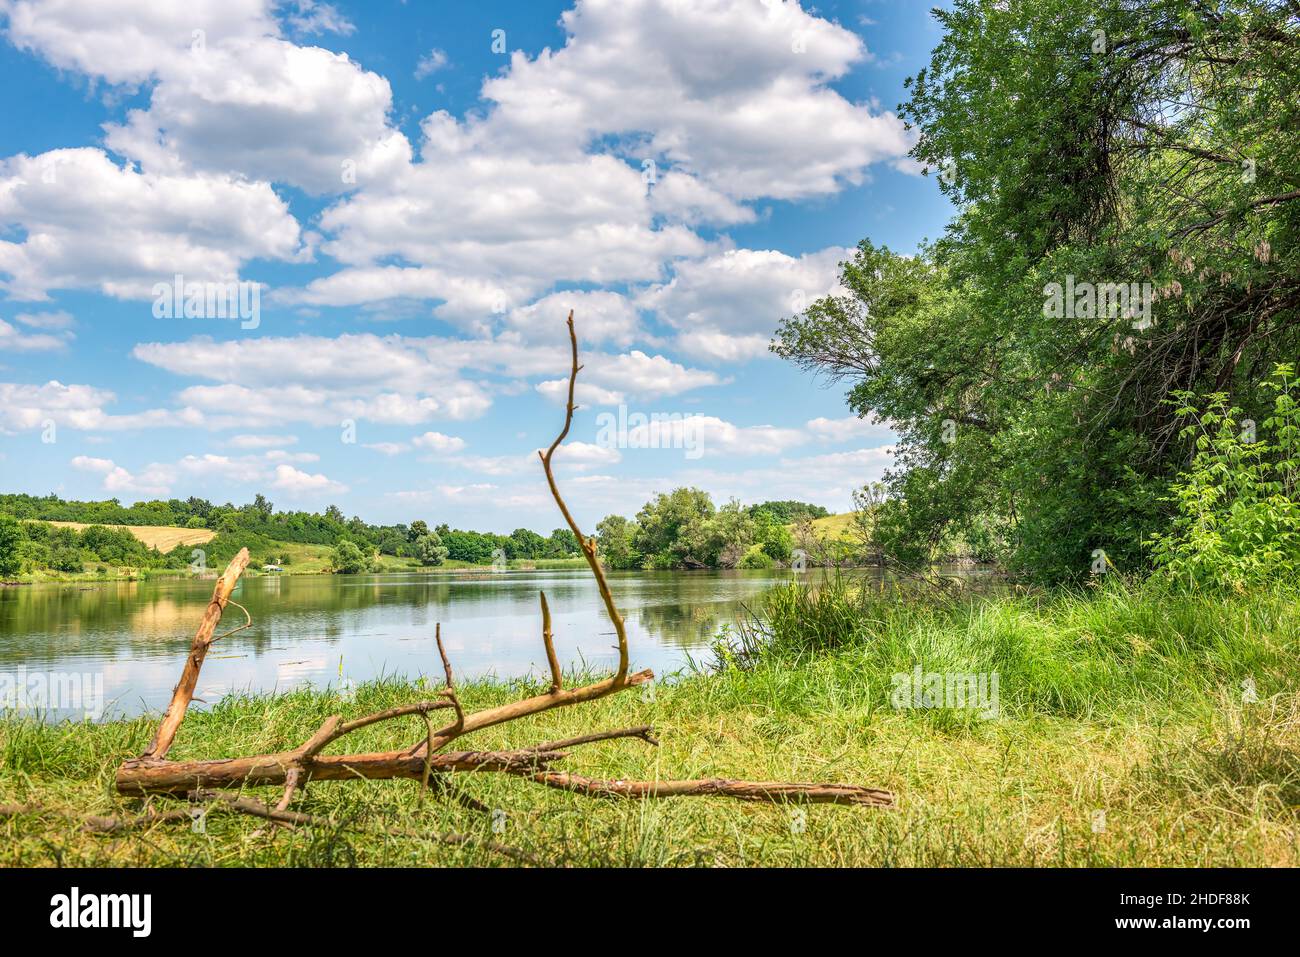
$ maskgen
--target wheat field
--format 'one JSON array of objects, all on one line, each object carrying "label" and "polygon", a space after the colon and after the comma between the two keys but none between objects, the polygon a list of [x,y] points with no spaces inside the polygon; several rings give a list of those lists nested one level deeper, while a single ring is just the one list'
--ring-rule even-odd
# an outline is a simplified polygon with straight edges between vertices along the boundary
[{"label": "wheat field", "polygon": [[[167,553],[179,546],[188,546],[206,544],[217,534],[211,529],[193,529],[174,526],[152,526],[110,525],[105,527],[125,529],[147,546],[157,548],[160,552]],[[88,523],[51,521],[46,524],[80,530],[90,527]]]}]

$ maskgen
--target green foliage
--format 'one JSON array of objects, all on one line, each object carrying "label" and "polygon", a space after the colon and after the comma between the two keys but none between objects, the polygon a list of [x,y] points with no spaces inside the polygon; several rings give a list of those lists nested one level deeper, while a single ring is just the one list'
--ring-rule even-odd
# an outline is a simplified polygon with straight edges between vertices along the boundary
[{"label": "green foliage", "polygon": [[635,525],[625,517],[611,514],[600,521],[596,527],[598,555],[605,566],[614,570],[628,570],[642,568],[643,556],[634,548],[633,541]]},{"label": "green foliage", "polygon": [[1202,399],[1189,392],[1176,393],[1176,414],[1186,424],[1180,435],[1193,441],[1195,452],[1190,465],[1171,486],[1169,498],[1177,510],[1167,530],[1152,536],[1154,562],[1161,577],[1188,587],[1243,589],[1276,580],[1300,581],[1300,408],[1297,383],[1292,365],[1279,365],[1273,378],[1265,383],[1276,392],[1272,414],[1260,424],[1242,420],[1242,409],[1230,405],[1226,393],[1214,393]]},{"label": "green foliage", "polygon": [[415,544],[416,557],[420,560],[421,564],[427,566],[437,566],[442,564],[448,556],[448,549],[442,545],[441,540],[435,532],[429,532],[416,539]]},{"label": "green foliage", "polygon": [[332,566],[335,573],[352,574],[368,570],[369,564],[366,556],[356,544],[350,541],[342,541],[334,549],[332,555]]},{"label": "green foliage", "polygon": [[[971,542],[1029,578],[1052,581],[1086,578],[1094,551],[1104,549],[1118,567],[1141,571],[1149,559],[1141,544],[1169,520],[1163,496],[1182,465],[1170,395],[1228,392],[1248,417],[1262,418],[1271,398],[1257,383],[1258,371],[1300,355],[1300,195],[1293,175],[1300,161],[1300,36],[1293,6],[1270,0],[1232,0],[1208,5],[1186,0],[957,0],[935,14],[945,32],[928,66],[909,80],[910,99],[899,108],[919,136],[913,154],[957,205],[957,215],[942,239],[904,256],[865,240],[841,270],[847,295],[821,299],[781,325],[772,349],[801,366],[847,384],[850,409],[890,421],[900,437],[878,541],[887,557],[911,564]],[[1143,284],[1133,314],[1086,295],[1104,284]],[[1077,291],[1069,303],[1057,302],[1064,284]]]},{"label": "green foliage", "polygon": [[23,537],[20,525],[16,519],[9,515],[0,513],[0,577],[14,577],[18,572],[20,567],[19,552]]},{"label": "green foliage", "polygon": [[763,544],[753,543],[744,553],[735,567],[743,569],[773,569],[777,563],[765,550]]},{"label": "green foliage", "polygon": [[[767,567],[776,562],[788,563],[792,558],[793,538],[783,519],[769,508],[761,507],[751,512],[754,523],[754,537],[756,545],[769,560]],[[802,518],[818,517],[809,512],[799,513]],[[751,565],[741,567],[756,567]]]},{"label": "green foliage", "polygon": [[792,524],[804,518],[816,518],[827,517],[830,513],[827,509],[821,506],[790,500],[768,501],[751,506],[747,509],[751,516],[756,518],[760,512],[767,512],[778,522],[782,524]]}]

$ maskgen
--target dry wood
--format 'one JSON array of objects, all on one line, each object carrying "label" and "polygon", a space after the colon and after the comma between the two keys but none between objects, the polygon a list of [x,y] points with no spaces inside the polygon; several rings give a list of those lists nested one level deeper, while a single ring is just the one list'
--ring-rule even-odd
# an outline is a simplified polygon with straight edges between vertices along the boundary
[{"label": "dry wood", "polygon": [[196,688],[200,671],[218,625],[238,579],[249,563],[249,551],[244,547],[232,560],[214,588],[214,592],[191,646],[190,652],[168,708],[151,743],[142,755],[142,759],[162,760],[170,747],[185,715]]},{"label": "dry wood", "polygon": [[[115,774],[117,791],[131,795],[163,794],[218,801],[237,811],[263,817],[283,826],[319,823],[316,818],[288,809],[295,793],[314,781],[407,778],[479,810],[485,806],[454,789],[447,777],[451,773],[482,772],[504,773],[551,787],[592,796],[640,799],[681,796],[719,796],[772,803],[803,802],[892,807],[891,792],[854,785],[735,781],[722,779],[687,781],[606,781],[555,770],[550,766],[568,756],[566,749],[595,742],[634,737],[657,746],[649,726],[598,732],[515,750],[447,752],[447,744],[469,733],[554,709],[587,703],[654,680],[651,670],[630,673],[626,629],[597,554],[595,540],[584,535],[561,495],[552,467],[552,458],[570,431],[575,410],[574,392],[579,366],[577,339],[571,312],[568,319],[571,363],[564,427],[549,448],[539,454],[552,497],[579,543],[617,637],[618,665],[613,676],[576,688],[565,688],[554,647],[551,612],[545,596],[541,593],[542,641],[551,675],[549,692],[466,714],[456,692],[452,669],[437,625],[434,637],[444,669],[445,686],[435,699],[398,706],[345,722],[340,714],[329,717],[301,746],[283,752],[212,760],[174,761],[165,758],[191,700],[203,662],[230,595],[249,558],[246,548],[236,556],[217,583],[169,707],[150,746],[139,757],[122,763]],[[394,751],[338,755],[324,754],[326,748],[354,730],[412,715],[419,716],[426,728],[422,738],[408,748]],[[283,793],[274,808],[241,796],[222,795],[221,790],[283,785]],[[429,720],[430,711],[453,709],[456,720],[435,731]],[[464,839],[454,835],[431,838],[457,844]]]}]

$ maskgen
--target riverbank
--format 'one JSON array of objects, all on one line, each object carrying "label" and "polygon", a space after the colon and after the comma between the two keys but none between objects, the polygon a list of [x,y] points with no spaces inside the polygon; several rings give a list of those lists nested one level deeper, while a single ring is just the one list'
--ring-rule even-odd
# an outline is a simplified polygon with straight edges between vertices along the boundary
[{"label": "riverbank", "polygon": [[[314,786],[299,808],[335,822],[330,828],[268,834],[255,820],[213,811],[202,834],[181,823],[114,837],[88,835],[63,817],[31,813],[0,820],[0,864],[173,865],[509,864],[483,845],[497,839],[549,863],[580,865],[832,865],[1293,866],[1300,862],[1300,666],[1300,607],[1293,596],[1275,593],[1233,598],[1180,597],[1115,586],[1099,592],[908,602],[823,590],[828,597],[796,609],[793,594],[775,593],[763,634],[731,639],[730,666],[657,684],[652,696],[634,692],[478,732],[466,744],[479,749],[514,746],[650,722],[662,743],[657,749],[633,739],[575,748],[565,768],[601,778],[723,777],[860,783],[894,790],[900,802],[895,810],[817,806],[799,810],[702,798],[626,803],[592,800],[489,774],[465,775],[463,790],[505,816],[504,830],[494,834],[491,816],[420,794],[410,782]],[[82,814],[120,813],[131,805],[112,795],[112,769],[148,743],[152,720],[54,726],[10,718],[0,722],[0,801]],[[196,758],[277,750],[304,740],[330,713],[362,714],[428,694],[391,679],[361,686],[348,703],[325,691],[233,698],[188,717],[172,756]],[[925,706],[925,683],[899,696],[900,675],[913,676],[919,664],[922,675],[998,674],[995,702],[986,694],[965,708]],[[539,683],[483,681],[463,686],[465,705],[477,709],[543,690]],[[357,732],[351,748],[376,750],[410,744],[424,729],[414,720]],[[459,848],[390,832],[465,833],[475,840]]]},{"label": "riverbank", "polygon": [[[104,566],[104,571],[94,570],[70,573],[44,569],[23,574],[12,580],[0,582],[0,588],[34,584],[78,584],[102,582],[213,579],[217,577],[215,569],[201,574],[178,569]],[[413,560],[382,556],[376,571],[362,574],[406,573],[434,575],[461,574],[491,574],[494,569],[492,565],[481,565],[449,560],[438,566],[425,566]],[[331,575],[339,574],[329,568],[329,559],[323,556],[318,559],[282,566],[279,571],[264,571],[258,568],[250,568],[244,573],[245,577],[254,578],[266,575],[289,576]],[[514,560],[507,562],[506,569],[512,571],[577,569],[586,567],[585,559],[577,557],[560,559]]]}]

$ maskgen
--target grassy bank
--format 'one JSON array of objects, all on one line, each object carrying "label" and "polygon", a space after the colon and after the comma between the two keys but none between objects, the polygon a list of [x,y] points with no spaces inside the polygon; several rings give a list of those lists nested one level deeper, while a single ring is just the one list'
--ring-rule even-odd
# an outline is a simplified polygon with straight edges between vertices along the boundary
[{"label": "grassy bank", "polygon": [[[650,721],[663,741],[658,749],[633,740],[576,748],[566,768],[608,778],[711,777],[857,782],[896,790],[896,811],[816,806],[805,811],[701,798],[622,804],[583,798],[488,774],[463,776],[464,790],[507,816],[504,833],[493,835],[489,816],[421,795],[411,782],[319,783],[299,805],[338,826],[264,834],[257,821],[212,811],[204,835],[173,823],[129,836],[96,837],[55,816],[23,815],[0,821],[0,864],[509,864],[477,843],[461,847],[373,832],[406,829],[501,840],[556,865],[1294,865],[1300,862],[1300,700],[1297,690],[1300,615],[1295,598],[1279,593],[1234,598],[1180,597],[1115,586],[1098,593],[908,601],[829,587],[816,596],[785,590],[771,596],[761,634],[732,635],[728,667],[659,684],[651,697],[635,692],[476,733],[466,747],[503,748]],[[50,726],[13,718],[0,723],[0,800],[89,813],[120,813],[127,804],[112,795],[112,768],[145,746],[154,724],[147,719],[92,726]],[[188,717],[172,756],[207,757],[281,749],[302,741],[332,712],[357,714],[424,696],[411,685],[389,682],[364,686],[348,704],[325,692],[227,699],[212,711]],[[891,707],[893,676],[921,664],[926,672],[998,672],[997,719],[966,710]],[[356,732],[355,750],[397,747],[424,734],[416,720]],[[480,707],[542,690],[541,684],[479,682],[462,689],[467,706]]]},{"label": "grassy bank", "polygon": [[[13,581],[0,584],[45,584],[179,579],[196,577],[186,569],[150,568],[105,565],[80,572],[62,572],[50,569],[42,569],[21,574]],[[257,577],[264,574],[290,575],[294,576],[332,574],[332,549],[326,546],[283,543],[283,552],[290,561],[278,572],[265,573],[256,567],[245,572],[246,577]],[[377,573],[417,573],[434,575],[443,574],[490,573],[493,566],[450,560],[438,566],[424,566],[414,559],[379,555]],[[587,567],[584,558],[576,557],[559,559],[511,560],[507,564],[510,571],[578,569]],[[216,577],[210,572],[208,577]]]}]

